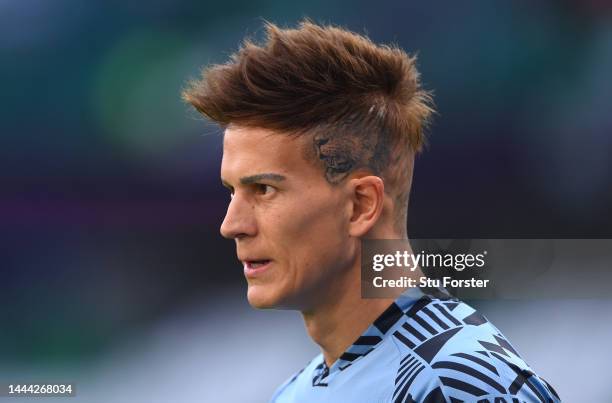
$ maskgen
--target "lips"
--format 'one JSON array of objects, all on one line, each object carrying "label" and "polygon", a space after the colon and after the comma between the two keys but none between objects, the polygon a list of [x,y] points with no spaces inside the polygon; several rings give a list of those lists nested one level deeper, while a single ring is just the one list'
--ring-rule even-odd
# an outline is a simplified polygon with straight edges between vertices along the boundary
[{"label": "lips", "polygon": [[244,273],[247,278],[254,278],[260,275],[267,270],[270,266],[272,261],[268,259],[246,259],[242,260],[244,269]]},{"label": "lips", "polygon": [[270,261],[268,260],[259,260],[257,261],[248,261],[246,262],[249,267],[254,268],[260,267],[268,263]]}]

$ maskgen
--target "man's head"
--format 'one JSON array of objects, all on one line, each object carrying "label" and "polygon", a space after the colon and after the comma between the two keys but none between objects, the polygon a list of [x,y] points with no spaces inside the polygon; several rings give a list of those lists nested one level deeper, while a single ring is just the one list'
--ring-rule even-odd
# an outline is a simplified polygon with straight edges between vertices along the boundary
[{"label": "man's head", "polygon": [[221,178],[233,195],[221,231],[225,237],[236,239],[238,257],[243,261],[249,286],[248,298],[252,305],[259,307],[288,307],[307,311],[329,297],[329,293],[355,281],[354,270],[358,261],[360,239],[364,237],[383,237],[398,238],[406,236],[406,214],[415,153],[419,151],[423,143],[423,127],[432,111],[427,93],[421,90],[413,59],[397,48],[375,45],[366,38],[335,27],[323,27],[305,21],[298,29],[280,29],[271,24],[267,25],[267,42],[261,46],[248,42],[225,64],[205,68],[202,79],[193,83],[184,93],[184,98],[203,114],[226,128]]}]

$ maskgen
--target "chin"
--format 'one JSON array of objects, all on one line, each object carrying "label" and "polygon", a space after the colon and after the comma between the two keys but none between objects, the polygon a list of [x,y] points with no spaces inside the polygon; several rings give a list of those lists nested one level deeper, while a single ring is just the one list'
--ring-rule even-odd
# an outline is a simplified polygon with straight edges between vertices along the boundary
[{"label": "chin", "polygon": [[288,299],[286,295],[283,295],[280,291],[269,285],[256,284],[258,285],[248,285],[247,298],[249,303],[253,308],[260,309],[298,309],[300,308],[292,304],[288,303]]},{"label": "chin", "polygon": [[260,309],[271,309],[279,307],[278,298],[275,298],[275,293],[270,288],[272,287],[261,285],[248,285],[247,298],[249,303],[253,308]]}]

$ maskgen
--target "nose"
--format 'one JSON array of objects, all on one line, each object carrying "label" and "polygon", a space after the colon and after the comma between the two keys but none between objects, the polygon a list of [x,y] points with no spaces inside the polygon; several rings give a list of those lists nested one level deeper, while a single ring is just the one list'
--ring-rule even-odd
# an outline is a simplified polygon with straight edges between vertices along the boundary
[{"label": "nose", "polygon": [[256,222],[252,208],[248,202],[242,198],[237,192],[229,203],[225,217],[220,228],[220,232],[223,237],[230,239],[238,239],[250,236],[254,236],[256,233]]}]

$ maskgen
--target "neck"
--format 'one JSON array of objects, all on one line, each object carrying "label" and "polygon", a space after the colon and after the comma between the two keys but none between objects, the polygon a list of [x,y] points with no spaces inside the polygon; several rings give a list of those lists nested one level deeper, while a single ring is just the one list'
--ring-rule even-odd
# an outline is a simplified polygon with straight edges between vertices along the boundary
[{"label": "neck", "polygon": [[[351,269],[347,271],[344,277],[336,280],[334,284],[329,284],[327,289],[336,291],[325,295],[320,295],[315,307],[302,313],[309,336],[320,346],[327,366],[330,367],[359,336],[394,302],[395,298],[385,298],[365,299],[361,297],[361,263],[359,258]],[[412,275],[417,276],[422,274],[419,267]],[[387,237],[381,236],[380,239],[393,239],[393,236]],[[409,243],[407,248],[412,253]]]},{"label": "neck", "polygon": [[329,289],[342,290],[320,301],[315,308],[307,312],[302,312],[306,328],[310,336],[320,347],[327,365],[331,366],[342,354],[390,305],[395,299],[361,299],[360,268],[358,264],[355,268],[347,273],[348,280]]}]

